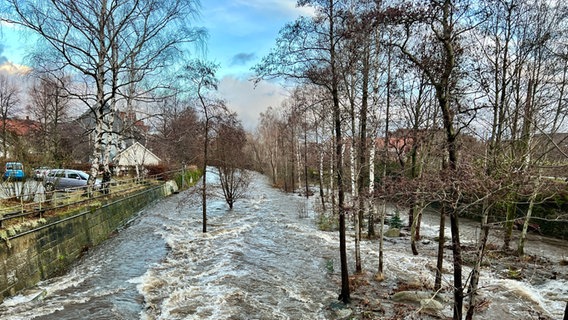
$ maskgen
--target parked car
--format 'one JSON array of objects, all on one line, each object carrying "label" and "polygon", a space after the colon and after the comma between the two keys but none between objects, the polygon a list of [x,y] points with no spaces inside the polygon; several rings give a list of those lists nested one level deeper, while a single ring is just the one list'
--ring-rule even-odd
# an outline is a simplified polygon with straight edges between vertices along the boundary
[{"label": "parked car", "polygon": [[[65,169],[51,169],[47,174],[44,180],[43,184],[46,191],[63,190],[70,190],[84,188],[87,186],[87,182],[89,178],[88,174],[84,172],[79,170]],[[95,182],[95,189],[100,189],[101,185],[101,181],[98,178]]]},{"label": "parked car", "polygon": [[5,180],[9,179],[14,180],[23,180],[25,177],[23,164],[19,162],[7,162],[5,165],[5,171],[4,169],[3,179]]},{"label": "parked car", "polygon": [[41,180],[45,179],[46,176],[50,169],[49,167],[39,167],[35,169],[34,170],[34,179],[37,180]]}]

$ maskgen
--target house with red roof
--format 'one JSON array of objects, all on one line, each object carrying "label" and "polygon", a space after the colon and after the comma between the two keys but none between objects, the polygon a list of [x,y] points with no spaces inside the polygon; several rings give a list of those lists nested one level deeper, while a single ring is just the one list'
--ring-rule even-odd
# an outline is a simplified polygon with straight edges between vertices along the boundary
[{"label": "house with red roof", "polygon": [[4,159],[11,159],[16,160],[26,154],[33,153],[33,143],[31,143],[40,131],[40,124],[36,121],[29,119],[8,118],[0,120],[0,157]]}]

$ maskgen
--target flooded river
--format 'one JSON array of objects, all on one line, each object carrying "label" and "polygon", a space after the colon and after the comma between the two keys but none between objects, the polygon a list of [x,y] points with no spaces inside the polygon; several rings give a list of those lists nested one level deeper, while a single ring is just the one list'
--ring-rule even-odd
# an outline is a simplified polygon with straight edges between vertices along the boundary
[{"label": "flooded river", "polygon": [[[305,219],[298,213],[315,201],[271,189],[263,176],[255,175],[248,198],[237,201],[231,212],[222,199],[212,199],[208,205],[208,233],[203,234],[199,196],[184,192],[160,201],[146,208],[122,230],[102,245],[89,251],[66,275],[39,283],[38,288],[6,300],[0,307],[0,319],[290,319],[334,319],[335,314],[330,307],[335,304],[340,288],[338,244],[337,233],[318,231],[311,211]],[[485,272],[482,280],[483,294],[496,301],[483,317],[488,319],[510,315],[510,319],[522,318],[530,308],[536,308],[552,319],[561,318],[568,292],[566,277],[535,283],[502,279],[499,274]],[[427,242],[421,243],[421,256],[412,256],[406,237],[385,242],[385,264],[387,279],[433,281],[433,272],[427,266],[435,263],[431,255],[437,245]],[[375,270],[378,246],[376,242],[363,242],[363,268]],[[437,235],[435,217],[426,217],[423,235]],[[463,226],[473,238],[476,231],[476,224]],[[563,252],[566,242],[549,245]],[[537,242],[526,251],[546,249]],[[442,311],[451,316],[451,306]],[[351,238],[347,249],[353,250]],[[560,259],[557,251],[551,255]]]}]

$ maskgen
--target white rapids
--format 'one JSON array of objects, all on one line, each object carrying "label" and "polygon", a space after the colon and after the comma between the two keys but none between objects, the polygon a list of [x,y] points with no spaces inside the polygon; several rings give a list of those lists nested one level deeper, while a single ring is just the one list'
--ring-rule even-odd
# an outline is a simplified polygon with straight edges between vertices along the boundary
[{"label": "white rapids", "polygon": [[159,231],[166,240],[170,249],[167,257],[143,275],[138,288],[143,293],[147,305],[142,315],[144,319],[326,319],[326,307],[337,297],[337,287],[327,269],[327,259],[334,259],[337,243],[334,237],[322,237],[311,220],[298,218],[298,208],[305,200],[295,195],[288,195],[267,187],[265,179],[256,178],[250,193],[255,196],[239,201],[232,211],[227,211],[221,200],[214,200],[208,211],[208,233],[201,233],[201,210],[197,199],[190,205],[182,205],[177,217],[177,224]]}]

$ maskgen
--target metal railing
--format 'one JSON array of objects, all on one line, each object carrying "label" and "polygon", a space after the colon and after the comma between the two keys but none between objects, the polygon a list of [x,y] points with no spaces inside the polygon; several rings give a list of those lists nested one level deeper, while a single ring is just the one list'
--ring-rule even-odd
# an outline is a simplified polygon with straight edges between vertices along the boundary
[{"label": "metal railing", "polygon": [[0,185],[0,201],[2,201],[0,208],[0,229],[4,228],[8,225],[16,223],[20,223],[30,218],[42,218],[45,213],[51,211],[109,198],[118,195],[129,194],[147,187],[158,184],[162,181],[177,174],[183,174],[183,169],[165,172],[157,175],[129,178],[112,178],[108,186],[108,192],[102,188],[93,190],[90,195],[86,187],[70,188],[63,190],[46,191],[42,181],[3,181]]}]

